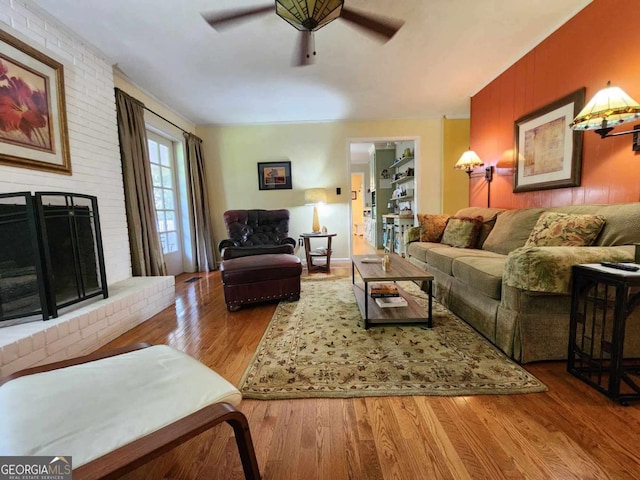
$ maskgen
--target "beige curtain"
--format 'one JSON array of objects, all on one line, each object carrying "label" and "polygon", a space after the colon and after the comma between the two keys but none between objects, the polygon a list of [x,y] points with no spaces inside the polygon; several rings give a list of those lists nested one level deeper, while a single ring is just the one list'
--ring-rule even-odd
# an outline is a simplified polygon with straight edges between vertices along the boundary
[{"label": "beige curtain", "polygon": [[125,204],[128,228],[133,276],[156,276],[167,275],[158,233],[148,150],[146,130],[144,120],[144,104],[116,88],[115,90],[119,139],[125,192]]},{"label": "beige curtain", "polygon": [[201,144],[202,140],[193,134],[185,132],[184,136],[186,141],[186,162],[187,176],[190,192],[190,209],[192,221],[194,260],[196,271],[215,270],[217,266],[213,247],[214,243],[208,199],[203,154]]}]

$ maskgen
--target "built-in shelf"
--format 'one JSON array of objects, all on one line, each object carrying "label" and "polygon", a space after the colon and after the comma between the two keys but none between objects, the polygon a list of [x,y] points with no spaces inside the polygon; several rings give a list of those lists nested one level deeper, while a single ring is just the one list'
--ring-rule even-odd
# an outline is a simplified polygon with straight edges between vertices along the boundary
[{"label": "built-in shelf", "polygon": [[414,198],[414,195],[405,195],[407,196],[398,197],[394,198],[393,196],[391,199],[392,200],[402,201],[405,200],[410,200]]},{"label": "built-in shelf", "polygon": [[409,176],[405,176],[391,181],[391,184],[400,184],[414,179],[416,177],[413,175]]},{"label": "built-in shelf", "polygon": [[393,168],[397,168],[405,164],[410,162],[410,161],[414,160],[414,157],[404,157],[399,160],[394,162],[390,167]]}]

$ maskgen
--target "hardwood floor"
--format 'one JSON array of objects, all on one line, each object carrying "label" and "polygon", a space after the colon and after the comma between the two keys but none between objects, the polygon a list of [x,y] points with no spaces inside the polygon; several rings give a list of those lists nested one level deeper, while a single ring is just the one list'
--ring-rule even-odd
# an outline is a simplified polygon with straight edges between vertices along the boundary
[{"label": "hardwood floor", "polygon": [[[625,407],[614,404],[605,397],[568,374],[564,361],[525,365],[528,369],[549,387],[546,393],[522,395],[450,397],[395,397],[340,399],[313,399],[269,401],[243,400],[241,408],[248,418],[262,475],[265,480],[364,479],[635,479],[640,478],[640,404]],[[195,357],[237,385],[275,309],[276,304],[264,304],[230,313],[225,309],[219,273],[182,275],[176,279],[176,304],[107,345],[106,349],[143,341],[171,345]],[[126,476],[130,479],[227,479],[244,478],[231,429],[223,425],[197,437]],[[201,277],[198,282],[184,283],[191,276]],[[347,266],[332,266],[333,272]]]},{"label": "hardwood floor", "polygon": [[352,248],[352,253],[355,255],[363,255],[380,253],[380,254],[384,253],[382,249],[378,250],[365,241],[362,235],[353,235]]}]

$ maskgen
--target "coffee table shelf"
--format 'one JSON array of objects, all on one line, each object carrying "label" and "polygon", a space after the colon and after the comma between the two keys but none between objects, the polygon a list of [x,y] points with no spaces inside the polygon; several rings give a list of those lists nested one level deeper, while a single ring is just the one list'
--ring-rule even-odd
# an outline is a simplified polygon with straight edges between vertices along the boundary
[{"label": "coffee table shelf", "polygon": [[[428,312],[416,302],[400,287],[398,287],[400,295],[407,301],[408,305],[404,307],[395,307],[383,308],[379,307],[374,298],[367,296],[370,300],[368,306],[368,315],[367,324],[391,323],[429,323]],[[365,313],[365,293],[363,284],[354,284],[353,289],[360,311],[364,319]]]},{"label": "coffee table shelf", "polygon": [[[413,265],[398,255],[391,254],[391,267],[390,271],[384,271],[381,264],[383,256],[361,255],[352,256],[352,279],[353,289],[366,329],[371,324],[400,323],[426,323],[428,327],[432,327],[432,287],[433,275]],[[370,295],[369,288],[369,282],[394,281],[411,281],[414,280],[428,282],[428,307],[426,312],[411,296],[398,287],[400,295],[407,301],[408,305],[404,307],[397,307],[381,308]],[[377,263],[364,263],[363,259],[380,258]],[[356,270],[364,283],[356,283],[355,276]]]}]

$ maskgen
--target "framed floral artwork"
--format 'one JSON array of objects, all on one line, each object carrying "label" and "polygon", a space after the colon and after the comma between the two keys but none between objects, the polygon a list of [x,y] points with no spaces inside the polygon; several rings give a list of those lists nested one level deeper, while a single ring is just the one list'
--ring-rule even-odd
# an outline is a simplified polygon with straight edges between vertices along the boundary
[{"label": "framed floral artwork", "polygon": [[284,161],[280,162],[259,162],[258,165],[259,190],[269,190],[292,189],[291,165],[291,161]]},{"label": "framed floral artwork", "polygon": [[584,105],[585,87],[518,119],[515,123],[515,153],[514,192],[520,192],[579,186],[581,181],[582,131],[572,131],[569,125]]},{"label": "framed floral artwork", "polygon": [[71,175],[71,167],[65,105],[63,65],[18,39],[0,29],[0,164]]}]

